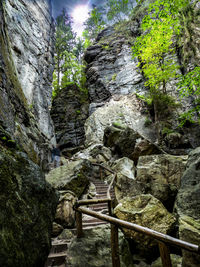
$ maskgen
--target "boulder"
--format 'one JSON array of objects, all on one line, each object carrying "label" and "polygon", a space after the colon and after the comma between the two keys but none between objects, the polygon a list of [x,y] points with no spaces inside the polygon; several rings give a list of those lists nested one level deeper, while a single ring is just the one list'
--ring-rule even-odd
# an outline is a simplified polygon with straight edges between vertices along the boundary
[{"label": "boulder", "polygon": [[64,229],[62,226],[54,222],[53,223],[52,235],[51,233],[52,237],[56,237],[61,234]]},{"label": "boulder", "polygon": [[137,167],[137,176],[136,180],[142,184],[145,190],[145,193],[149,193],[161,201],[168,210],[172,211],[177,193],[180,186],[181,177],[185,169],[186,164],[187,160],[187,156],[174,156],[166,154],[158,155],[140,156]]},{"label": "boulder", "polygon": [[73,208],[77,200],[77,199],[73,193],[69,191],[60,191],[60,196],[59,203],[57,207],[55,218],[55,222],[64,227],[65,228],[69,228],[74,226],[75,220],[75,212]]},{"label": "boulder", "polygon": [[[142,226],[150,228],[154,230],[165,234],[169,234],[173,228],[176,220],[174,216],[166,210],[162,203],[157,199],[151,195],[146,195],[142,194],[131,198],[125,198],[118,204],[114,210],[114,213],[119,219],[134,223]],[[123,228],[123,233],[124,231],[126,237],[132,239],[136,247],[146,253],[150,248],[151,249],[157,246],[157,242],[154,241],[147,236],[127,229]]]},{"label": "boulder", "polygon": [[[75,238],[73,240],[69,247],[67,255],[67,266],[72,267],[100,267],[104,266],[108,267],[112,267],[112,260],[110,242],[110,225],[105,225],[94,228],[90,229],[84,229],[84,237],[79,239]],[[121,265],[123,267],[133,267],[131,256],[129,250],[128,245],[121,232],[119,232],[119,241]]]},{"label": "boulder", "polygon": [[142,188],[140,187],[139,183],[137,183],[135,176],[135,169],[134,162],[128,158],[125,157],[115,161],[111,166],[112,169],[117,175],[115,182],[115,188],[114,186],[115,191],[115,195],[117,202],[118,202],[125,197],[129,196],[133,196],[137,195],[142,192]]},{"label": "boulder", "polygon": [[[179,218],[179,233],[180,239],[194,244],[199,245],[200,239],[200,219],[196,220],[194,218],[184,215]],[[199,265],[200,259],[200,255],[196,253],[192,253],[185,250],[182,250],[183,257],[182,264],[183,267],[198,267]]]},{"label": "boulder", "polygon": [[74,155],[74,159],[75,158],[87,159],[93,162],[100,163],[104,163],[108,162],[111,158],[112,157],[112,153],[111,153],[110,149],[104,146],[100,143],[98,144],[94,144],[90,146],[83,150],[82,150]]},{"label": "boulder", "polygon": [[156,134],[155,130],[153,126],[149,127],[145,127],[146,116],[142,112],[142,107],[139,99],[134,94],[129,96],[119,95],[114,96],[107,102],[106,102],[104,106],[99,107],[92,113],[86,121],[84,126],[85,128],[85,138],[86,136],[85,144],[88,145],[95,143],[103,143],[104,131],[107,127],[112,125],[112,124],[118,128],[125,128],[126,126],[132,129],[137,132],[146,139],[153,143],[155,142],[155,138]]},{"label": "boulder", "polygon": [[[181,185],[177,197],[175,205],[175,209],[179,217],[179,232],[180,238],[184,240],[198,245],[200,242],[200,197],[199,199],[200,191],[200,148],[197,148],[191,152],[189,156],[187,164],[186,169],[181,179]],[[183,261],[182,266],[187,267],[191,266],[195,267],[199,266],[200,258],[197,254],[193,254],[183,250]]]},{"label": "boulder", "polygon": [[161,150],[155,144],[151,143],[143,137],[136,131],[128,127],[116,127],[114,123],[114,126],[110,126],[105,129],[104,134],[104,145],[111,148],[114,153],[119,155],[120,156],[124,156],[129,158],[133,160],[137,165],[138,158],[143,155],[159,154],[162,153]]},{"label": "boulder", "polygon": [[60,167],[52,170],[53,171],[50,171],[46,177],[46,179],[52,186],[58,190],[71,191],[79,198],[82,195],[89,184],[89,177],[92,176],[91,171],[92,173],[92,168],[91,164],[88,160],[84,160],[80,159],[80,160],[69,161],[67,164]]}]

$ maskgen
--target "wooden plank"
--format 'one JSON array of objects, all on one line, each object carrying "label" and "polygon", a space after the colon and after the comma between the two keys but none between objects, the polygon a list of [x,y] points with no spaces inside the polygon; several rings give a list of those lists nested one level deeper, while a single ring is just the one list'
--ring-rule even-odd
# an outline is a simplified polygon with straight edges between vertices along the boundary
[{"label": "wooden plank", "polygon": [[84,236],[83,232],[82,223],[82,213],[78,211],[76,211],[76,222],[77,234],[77,238],[80,238]]},{"label": "wooden plank", "polygon": [[118,226],[123,227],[127,229],[133,230],[140,233],[147,235],[159,241],[165,242],[165,243],[173,245],[177,247],[182,248],[186,250],[200,254],[200,250],[199,246],[185,241],[180,240],[164,234],[142,226],[125,221],[116,218],[103,214],[87,209],[88,208],[78,207],[79,208],[74,207],[74,209],[78,211],[91,216],[111,223]]},{"label": "wooden plank", "polygon": [[120,267],[120,261],[119,252],[119,248],[118,231],[118,227],[115,225],[111,224],[111,243],[112,259],[112,266],[115,267]]},{"label": "wooden plank", "polygon": [[165,267],[172,267],[171,259],[170,256],[170,252],[169,248],[165,243],[161,242],[159,242],[159,249],[162,262],[162,266]]}]

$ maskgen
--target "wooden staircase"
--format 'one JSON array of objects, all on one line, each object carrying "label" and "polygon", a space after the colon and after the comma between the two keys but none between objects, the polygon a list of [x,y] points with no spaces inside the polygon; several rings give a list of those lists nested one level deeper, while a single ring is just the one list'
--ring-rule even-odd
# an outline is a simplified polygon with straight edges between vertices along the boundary
[{"label": "wooden staircase", "polygon": [[[47,260],[45,264],[45,267],[65,267],[65,259],[67,255],[67,250],[70,244],[71,240],[67,240],[63,239],[64,240],[59,240],[55,238],[56,239],[52,239],[52,247],[49,255]],[[107,196],[108,185],[106,185],[103,181],[94,179],[96,180],[94,180],[90,181],[95,185],[96,189],[96,194],[95,198],[106,198]],[[94,218],[90,216],[84,215],[83,218],[83,229],[89,229],[102,225],[107,224],[107,222],[104,222],[98,219]],[[105,214],[108,214],[108,208],[107,203],[101,203],[97,204],[88,206],[91,210]],[[114,196],[114,191],[111,191],[111,196]],[[72,229],[73,232],[76,233],[76,229]]]}]

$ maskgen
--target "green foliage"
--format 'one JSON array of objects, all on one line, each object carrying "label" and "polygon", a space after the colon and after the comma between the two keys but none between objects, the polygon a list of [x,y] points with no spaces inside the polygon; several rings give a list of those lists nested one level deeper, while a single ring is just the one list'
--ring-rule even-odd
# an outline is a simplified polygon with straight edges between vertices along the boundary
[{"label": "green foliage", "polygon": [[81,89],[85,90],[85,85],[86,79],[84,71],[85,66],[82,62],[82,57],[85,49],[84,47],[84,43],[83,39],[79,38],[76,39],[74,34],[72,30],[72,23],[71,19],[64,9],[61,15],[57,17],[56,22],[56,43],[55,66],[55,70],[53,74],[53,90],[52,97],[54,98],[59,90],[71,84],[75,84]]},{"label": "green foliage", "polygon": [[[148,6],[148,14],[143,19],[141,27],[143,34],[137,38],[133,48],[133,55],[139,57],[139,65],[146,79],[145,85],[149,88],[149,95],[148,97],[151,101],[149,101],[148,106],[152,102],[155,116],[155,123],[159,120],[165,119],[170,116],[170,112],[179,106],[172,97],[167,94],[166,85],[171,79],[178,77],[178,66],[172,59],[176,51],[176,47],[174,44],[175,36],[180,37],[183,31],[182,20],[184,17],[184,13],[191,4],[189,0],[177,0],[173,1],[169,0],[156,0]],[[185,84],[182,88],[182,93],[190,92],[184,88],[188,87],[188,84],[185,79]],[[191,112],[187,114],[182,114],[182,119],[191,117]],[[193,91],[195,86],[189,86]],[[146,99],[143,100],[147,102]]]},{"label": "green foliage", "polygon": [[149,94],[149,96],[141,95],[137,93],[136,92],[136,97],[145,102],[148,106],[152,106],[153,99],[152,98]]},{"label": "green foliage", "polygon": [[102,45],[102,48],[106,50],[110,50],[110,46],[108,45]]},{"label": "green foliage", "polygon": [[175,132],[174,131],[174,130],[171,129],[167,127],[164,127],[162,130],[162,135],[168,135]]},{"label": "green foliage", "polygon": [[192,98],[194,107],[190,109],[190,110],[186,112],[181,114],[180,119],[180,126],[182,126],[188,121],[192,123],[199,122],[200,124],[200,117],[199,119],[200,109],[200,67],[196,67],[196,68],[185,75],[181,75],[181,80],[179,83],[179,92],[182,98]]},{"label": "green foliage", "polygon": [[90,45],[92,44],[92,43],[100,32],[105,28],[105,22],[103,18],[104,9],[103,9],[100,7],[93,6],[93,8],[89,15],[90,15],[86,22],[85,23],[85,29],[83,33],[83,37],[85,41],[84,43],[84,47],[86,48]]},{"label": "green foliage", "polygon": [[75,35],[72,30],[72,22],[71,18],[63,8],[61,15],[56,18],[56,23],[55,28],[56,26],[55,37],[55,72],[53,84],[54,88],[54,91],[59,90],[61,85],[61,80],[63,63],[65,59],[66,52],[70,53],[70,52],[74,46],[75,42]]},{"label": "green foliage", "polygon": [[121,121],[115,121],[117,122],[114,122],[111,124],[115,127],[122,129],[126,126],[124,125],[123,124]]},{"label": "green foliage", "polygon": [[115,74],[117,73],[113,74],[112,79],[112,81],[115,81],[116,80],[117,74]]},{"label": "green foliage", "polygon": [[157,0],[154,4],[151,4],[149,9],[150,15],[145,16],[142,23],[142,27],[144,34],[138,37],[134,45],[133,50],[134,56],[138,56],[140,61],[139,66],[141,66],[143,73],[147,80],[145,85],[148,86],[154,90],[162,87],[164,94],[166,91],[166,82],[175,77],[177,72],[178,66],[166,55],[170,54],[174,54],[175,50],[172,39],[175,32],[179,33],[178,32],[179,29],[177,19],[172,16],[169,12],[168,4],[161,8],[161,3],[166,1]]},{"label": "green foliage", "polygon": [[107,4],[108,10],[107,16],[108,20],[114,20],[121,21],[123,18],[123,14],[127,15],[128,13],[128,5],[129,1],[127,0],[107,0]]}]

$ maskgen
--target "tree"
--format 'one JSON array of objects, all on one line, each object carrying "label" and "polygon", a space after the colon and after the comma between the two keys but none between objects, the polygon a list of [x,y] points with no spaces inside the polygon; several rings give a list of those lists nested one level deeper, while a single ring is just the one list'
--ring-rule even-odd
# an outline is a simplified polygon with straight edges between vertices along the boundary
[{"label": "tree", "polygon": [[85,48],[86,48],[94,41],[98,34],[99,33],[103,30],[105,26],[105,22],[103,17],[103,13],[105,10],[101,7],[96,7],[94,4],[93,7],[90,13],[88,14],[90,15],[86,22],[84,23],[85,27],[85,31],[83,33],[83,37],[85,40]]},{"label": "tree", "polygon": [[[190,43],[192,39],[189,33],[189,23],[192,23],[190,18],[188,24],[186,18],[188,13],[192,18],[191,14],[195,14],[195,7],[198,1],[180,0],[170,1],[172,0],[157,0],[149,5],[148,14],[144,18],[142,22],[143,35],[140,36],[136,41],[133,48],[134,55],[138,57],[140,62],[139,64],[143,72],[146,79],[147,79],[145,84],[149,89],[151,99],[154,106],[155,122],[157,122],[170,107],[176,106],[170,95],[167,94],[166,87],[167,82],[176,77],[179,66],[171,59],[176,52],[178,45],[180,45],[180,39],[189,35]],[[200,70],[197,66],[193,71],[180,77],[181,81],[180,85],[181,89],[180,92],[181,96],[188,96],[193,99],[194,108],[183,114],[182,115],[182,122],[188,120],[192,121],[192,118],[199,115],[200,107],[200,88],[199,90],[200,82]],[[183,56],[185,53],[185,45],[181,47]],[[175,43],[177,39],[179,42]],[[189,44],[187,48],[191,47]],[[183,63],[186,62],[184,58]]]},{"label": "tree", "polygon": [[128,15],[129,11],[128,6],[129,8],[129,0],[107,0],[107,5],[108,9],[107,16],[108,20],[118,21],[119,22],[124,19],[124,15]]},{"label": "tree", "polygon": [[56,18],[55,27],[56,31],[55,32],[55,70],[56,74],[54,74],[54,83],[53,83],[57,91],[58,90],[60,89],[61,79],[62,68],[66,50],[68,52],[69,52],[73,49],[75,42],[75,35],[72,30],[72,20],[71,18],[63,8],[61,15]]}]

